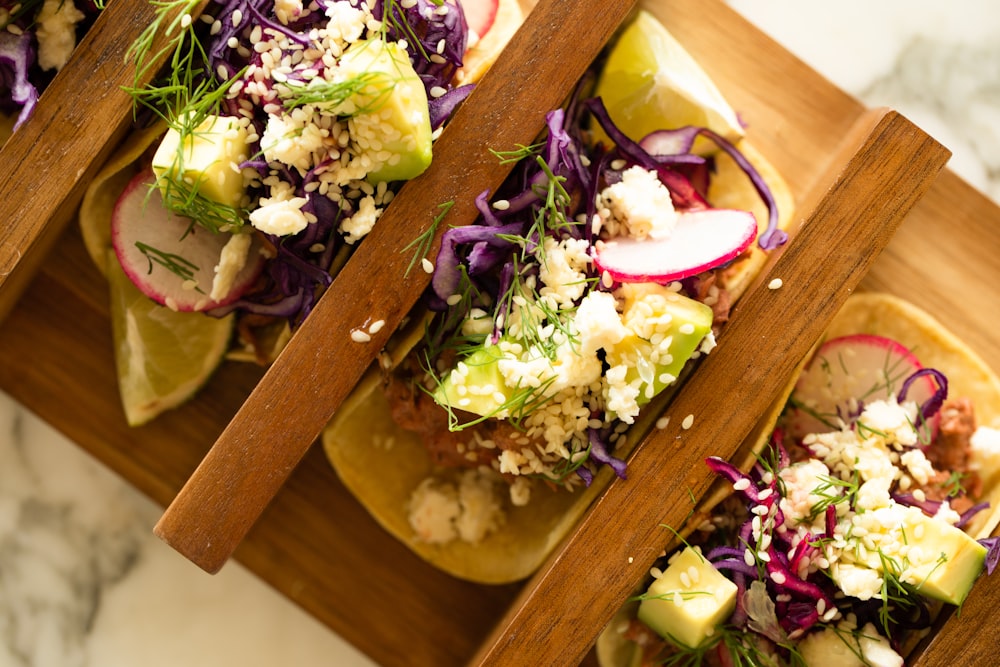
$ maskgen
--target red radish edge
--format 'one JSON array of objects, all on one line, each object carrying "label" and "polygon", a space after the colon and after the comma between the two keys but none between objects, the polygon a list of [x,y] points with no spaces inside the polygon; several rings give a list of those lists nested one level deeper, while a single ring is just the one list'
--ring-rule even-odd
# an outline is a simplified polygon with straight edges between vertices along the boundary
[{"label": "red radish edge", "polygon": [[[158,303],[179,311],[202,311],[229,304],[239,298],[251,287],[262,272],[265,261],[260,242],[255,235],[245,265],[237,274],[227,295],[220,300],[210,300],[209,295],[222,249],[230,238],[230,234],[215,234],[196,226],[191,230],[191,220],[172,213],[163,206],[159,190],[152,186],[156,178],[148,167],[138,174],[128,183],[116,202],[112,215],[111,226],[112,245],[117,258],[128,278],[145,295]],[[139,241],[161,252],[182,257],[198,267],[195,278],[201,291],[185,286],[185,280],[158,263],[152,261],[135,245]]]},{"label": "red radish edge", "polygon": [[[470,31],[475,33],[476,37],[480,40],[484,37],[494,23],[498,10],[499,4],[499,0],[459,0],[465,16],[467,25]],[[474,45],[473,41],[470,46]]]},{"label": "red radish edge", "polygon": [[602,273],[607,272],[614,280],[622,282],[651,282],[664,283],[689,277],[722,265],[736,258],[750,246],[757,234],[757,219],[748,211],[732,209],[704,209],[680,212],[675,227],[669,235],[662,238],[648,237],[642,240],[624,237],[598,242],[595,247],[594,263]]},{"label": "red radish edge", "polygon": [[[904,380],[923,367],[915,355],[907,348],[893,339],[871,334],[855,334],[831,339],[823,343],[803,371],[792,394],[793,406],[789,411],[786,425],[789,435],[798,439],[810,433],[827,432],[838,429],[829,423],[832,418],[818,419],[812,412],[830,416],[837,413],[849,419],[852,410],[856,410],[856,399],[870,403],[898,392]],[[921,405],[935,394],[937,386],[931,377],[925,376],[917,379],[907,392],[906,400]],[[937,415],[930,422],[931,429],[936,432]]]}]

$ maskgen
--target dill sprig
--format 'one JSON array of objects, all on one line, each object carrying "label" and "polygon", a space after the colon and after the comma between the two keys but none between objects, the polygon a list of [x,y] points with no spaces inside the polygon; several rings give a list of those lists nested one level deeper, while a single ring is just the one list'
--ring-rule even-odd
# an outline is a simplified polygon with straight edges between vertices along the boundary
[{"label": "dill sprig", "polygon": [[[133,89],[140,89],[140,82],[149,78],[150,71],[165,54],[173,52],[174,65],[176,64],[181,45],[185,43],[192,44],[198,43],[194,33],[194,23],[190,18],[202,0],[148,0],[155,10],[153,19],[126,52],[126,61],[134,62],[135,68]],[[168,40],[158,51],[152,51],[157,39],[162,33]],[[173,72],[173,76],[184,78],[184,73]]]},{"label": "dill sprig", "polygon": [[500,164],[507,164],[519,162],[527,158],[537,156],[545,145],[544,143],[540,142],[526,146],[518,143],[518,149],[505,151],[489,148],[490,153],[498,158]]},{"label": "dill sprig", "polygon": [[855,506],[857,495],[861,486],[860,474],[857,469],[853,469],[851,480],[846,480],[827,475],[816,476],[820,483],[810,491],[810,494],[821,498],[810,507],[808,516],[810,521],[822,514],[831,506],[846,504],[850,507]]},{"label": "dill sprig", "polygon": [[416,264],[426,258],[432,244],[438,228],[455,203],[454,201],[449,201],[438,205],[439,212],[433,219],[430,227],[407,245],[401,252],[405,252],[415,248],[414,254],[410,261],[404,274],[404,277],[409,275],[409,273]]},{"label": "dill sprig", "polygon": [[[891,640],[893,629],[901,623],[896,616],[901,613],[905,614],[914,610],[921,604],[918,591],[920,586],[914,586],[902,581],[901,575],[909,566],[908,560],[904,557],[902,562],[888,556],[879,549],[878,553],[882,574],[882,583],[879,595],[881,602],[879,613],[879,621],[887,637]],[[946,557],[942,554],[935,569],[946,562]]]},{"label": "dill sprig", "polygon": [[[397,81],[386,72],[368,71],[344,80],[334,81],[318,78],[305,82],[287,80],[279,87],[283,106],[288,110],[308,105],[318,105],[335,110],[342,116],[350,116],[377,111],[387,102]],[[352,108],[344,108],[348,101],[352,103]],[[357,107],[359,100],[365,102]]]},{"label": "dill sprig", "polygon": [[[142,242],[137,241],[135,245],[148,260],[148,269],[147,273],[151,273],[155,264],[162,266],[185,281],[193,280],[195,271],[199,271],[199,267],[182,256],[160,250]],[[200,288],[196,288],[201,292]]]}]

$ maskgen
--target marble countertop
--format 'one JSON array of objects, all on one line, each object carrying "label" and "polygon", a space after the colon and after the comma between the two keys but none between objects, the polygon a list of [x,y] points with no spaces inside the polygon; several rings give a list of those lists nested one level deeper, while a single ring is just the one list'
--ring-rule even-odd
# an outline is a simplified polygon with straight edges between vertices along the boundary
[{"label": "marble countertop", "polygon": [[[365,666],[372,662],[235,562],[217,574],[209,577],[155,538],[150,531],[162,510],[4,394],[0,393],[0,667],[175,667],[311,665]],[[732,6],[830,80],[870,106],[889,106],[897,109],[952,150],[951,168],[995,201],[1000,199],[1000,4],[990,0],[943,3],[938,0],[842,0],[834,4],[808,0],[729,0]]]}]

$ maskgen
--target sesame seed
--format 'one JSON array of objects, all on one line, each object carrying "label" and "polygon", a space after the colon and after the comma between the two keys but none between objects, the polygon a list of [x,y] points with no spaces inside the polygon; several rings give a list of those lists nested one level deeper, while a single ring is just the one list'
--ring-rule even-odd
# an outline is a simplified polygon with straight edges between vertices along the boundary
[{"label": "sesame seed", "polygon": [[434,265],[430,260],[425,257],[421,260],[421,264],[424,271],[429,274],[432,274],[434,270]]},{"label": "sesame seed", "polygon": [[509,210],[510,206],[510,201],[503,199],[493,202],[492,207],[496,210],[500,211],[504,211]]},{"label": "sesame seed", "polygon": [[773,582],[779,585],[783,585],[786,581],[786,577],[781,571],[775,571],[770,574],[770,578],[771,578]]},{"label": "sesame seed", "polygon": [[351,332],[351,339],[355,342],[361,343],[368,342],[372,339],[366,331],[356,329]]},{"label": "sesame seed", "polygon": [[385,324],[384,320],[380,319],[372,323],[369,327],[368,332],[373,335],[379,332],[383,328]]},{"label": "sesame seed", "polygon": [[691,428],[693,424],[694,420],[694,415],[689,413],[684,419],[681,425],[682,429],[686,430]]},{"label": "sesame seed", "polygon": [[611,169],[616,170],[623,170],[627,163],[624,159],[615,159],[610,164]]},{"label": "sesame seed", "polygon": [[447,93],[446,89],[440,86],[432,86],[429,91],[431,97],[437,98],[441,97]]},{"label": "sesame seed", "polygon": [[461,302],[462,298],[462,294],[451,294],[446,300],[447,305],[452,306],[456,305]]},{"label": "sesame seed", "polygon": [[658,419],[656,423],[656,428],[660,430],[667,428],[670,419],[667,415]]},{"label": "sesame seed", "polygon": [[192,17],[188,14],[184,14],[181,18],[180,24],[182,28],[189,28],[192,22]]},{"label": "sesame seed", "polygon": [[776,278],[769,282],[768,287],[769,289],[774,290],[780,289],[782,287],[783,283],[782,279]]},{"label": "sesame seed", "polygon": [[744,477],[736,481],[733,485],[733,489],[736,491],[742,491],[747,489],[750,487],[751,483],[749,479]]},{"label": "sesame seed", "polygon": [[242,11],[238,9],[233,11],[231,18],[233,27],[238,27],[242,21],[243,17]]}]

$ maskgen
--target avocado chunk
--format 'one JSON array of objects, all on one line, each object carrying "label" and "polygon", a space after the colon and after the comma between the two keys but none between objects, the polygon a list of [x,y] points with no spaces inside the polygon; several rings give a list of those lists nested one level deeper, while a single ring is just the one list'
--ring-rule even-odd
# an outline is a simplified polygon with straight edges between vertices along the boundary
[{"label": "avocado chunk", "polygon": [[652,283],[625,283],[621,289],[624,299],[622,321],[631,333],[608,351],[607,359],[610,366],[623,365],[627,367],[625,383],[639,383],[639,394],[635,401],[642,406],[676,380],[684,366],[711,330],[713,313],[710,307],[671,290],[667,287]]},{"label": "avocado chunk", "polygon": [[[983,569],[988,549],[960,529],[920,513],[908,513],[902,528],[911,547],[906,562],[905,581],[914,585],[921,594],[954,605],[961,605]],[[914,554],[914,546],[920,547],[920,556]]]},{"label": "avocado chunk", "polygon": [[[915,506],[896,510],[894,531],[898,533],[889,541],[886,536],[868,533],[880,546],[879,550],[870,550],[854,567],[867,567],[883,574],[887,568],[903,582],[913,586],[921,595],[955,605],[961,605],[984,566],[987,549],[959,528],[928,516]],[[875,512],[890,511],[890,508],[880,508]]]},{"label": "avocado chunk", "polygon": [[514,391],[507,386],[497,363],[504,355],[496,345],[483,345],[466,357],[451,371],[445,375],[433,395],[436,402],[447,407],[485,416],[494,416],[501,418],[506,416],[505,404],[512,398]]},{"label": "avocado chunk", "polygon": [[233,208],[239,207],[244,194],[244,179],[238,165],[248,159],[247,129],[241,126],[237,118],[211,115],[190,131],[185,130],[183,134],[174,128],[169,129],[155,152],[151,165],[166,198],[169,190],[178,186],[185,190],[195,190],[199,196]]},{"label": "avocado chunk", "polygon": [[432,154],[432,138],[427,97],[423,83],[413,68],[405,51],[396,44],[374,39],[357,42],[347,49],[339,62],[339,69],[347,78],[354,78],[365,83],[351,100],[357,111],[353,118],[355,139],[381,164],[367,175],[366,180],[372,183],[408,180],[420,175],[430,165]]},{"label": "avocado chunk", "polygon": [[718,571],[699,553],[689,546],[675,556],[659,578],[652,582],[642,600],[636,616],[659,635],[689,648],[696,648],[705,642],[731,616],[735,609],[738,587]]}]

